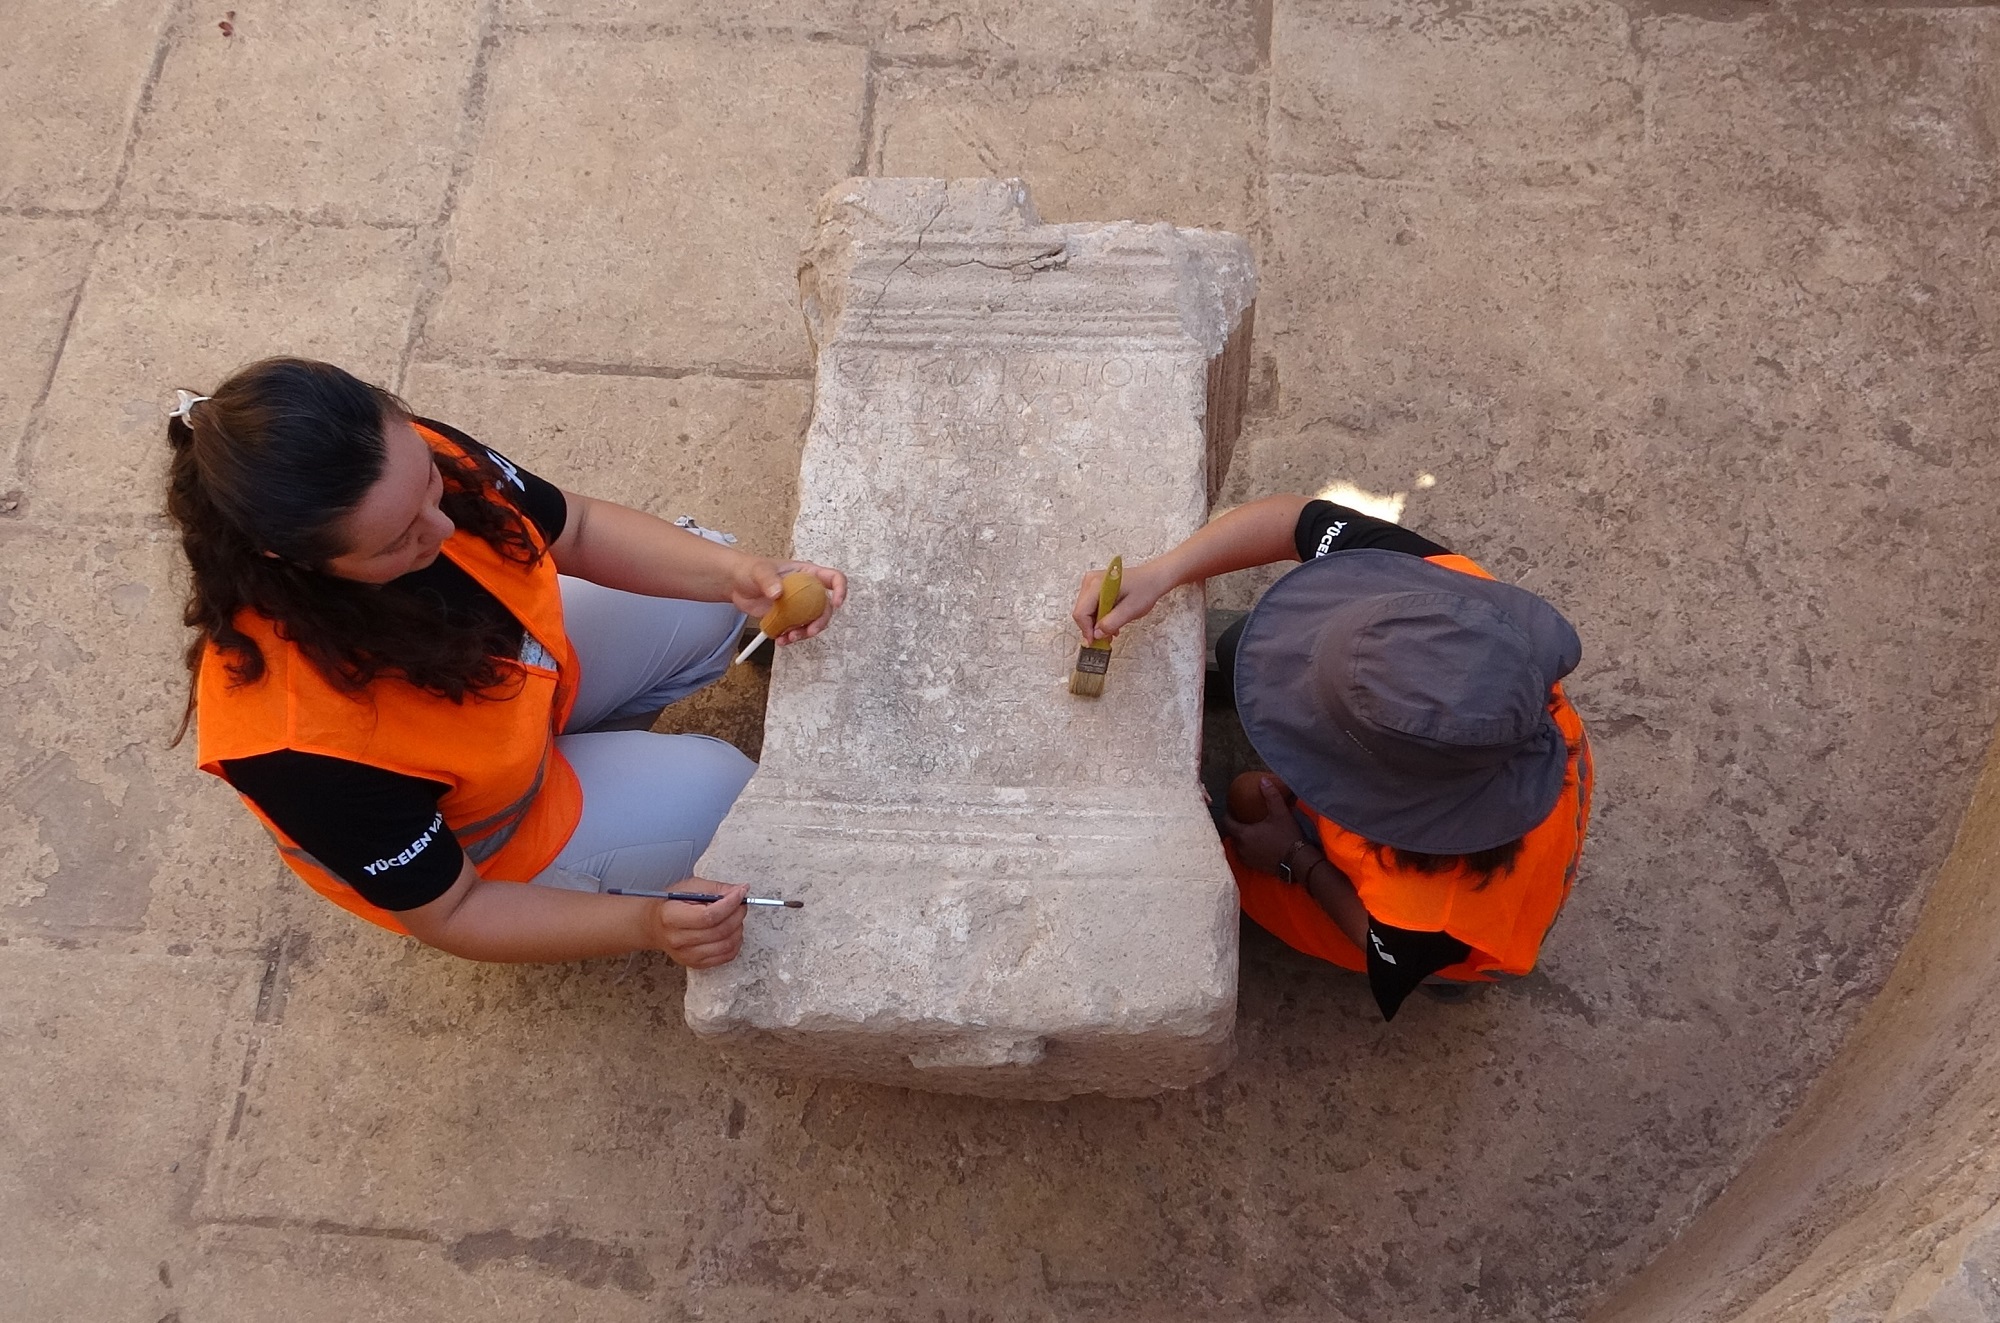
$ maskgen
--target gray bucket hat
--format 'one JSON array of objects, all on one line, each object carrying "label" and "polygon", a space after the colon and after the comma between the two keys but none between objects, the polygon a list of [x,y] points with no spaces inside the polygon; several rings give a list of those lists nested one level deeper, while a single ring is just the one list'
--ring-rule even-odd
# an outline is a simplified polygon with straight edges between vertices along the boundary
[{"label": "gray bucket hat", "polygon": [[1578,665],[1581,640],[1556,608],[1526,589],[1460,573],[1403,552],[1359,548],[1325,555],[1286,574],[1260,599],[1246,621],[1234,663],[1237,709],[1249,741],[1275,774],[1318,813],[1373,842],[1422,853],[1461,854],[1492,848],[1522,836],[1546,817],[1561,795],[1567,760],[1565,741],[1548,709],[1549,688]]}]

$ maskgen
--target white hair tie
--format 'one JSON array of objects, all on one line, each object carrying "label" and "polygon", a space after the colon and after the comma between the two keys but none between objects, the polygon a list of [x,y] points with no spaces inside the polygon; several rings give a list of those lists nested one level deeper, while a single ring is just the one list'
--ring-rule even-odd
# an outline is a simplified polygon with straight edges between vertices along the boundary
[{"label": "white hair tie", "polygon": [[192,427],[191,411],[194,405],[213,399],[213,397],[195,394],[185,389],[177,389],[175,393],[177,402],[176,406],[169,410],[169,415],[180,419],[185,425]]}]

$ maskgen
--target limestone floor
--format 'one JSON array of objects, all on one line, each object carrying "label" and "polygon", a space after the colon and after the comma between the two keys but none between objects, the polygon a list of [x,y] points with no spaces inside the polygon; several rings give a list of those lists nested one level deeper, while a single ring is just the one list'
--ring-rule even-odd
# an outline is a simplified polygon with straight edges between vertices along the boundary
[{"label": "limestone floor", "polygon": [[[87,7],[6,2],[0,69],[0,1215],[0,1319],[159,1322],[286,1320],[1559,1320],[1578,1318],[1711,1198],[1793,1103],[1879,983],[1949,842],[1996,714],[2000,377],[2000,8],[1817,0],[291,0],[104,0]],[[1563,604],[1587,641],[1573,693],[1597,737],[1600,802],[1580,887],[1534,978],[1461,1007],[1421,1001],[1385,1027],[1356,983],[1247,934],[1238,1064],[1205,1087],[1151,1101],[1016,1105],[755,1077],[720,1063],[680,1026],[680,975],[660,959],[535,969],[476,968],[364,929],[287,879],[248,816],[169,742],[182,707],[177,553],[158,515],[165,401],[272,351],[334,358],[568,484],[783,545],[812,383],[791,277],[812,196],[850,173],[1022,174],[1051,219],[1160,218],[1248,234],[1263,268],[1253,413],[1228,494],[1346,489]],[[754,682],[694,715],[755,741]]]}]

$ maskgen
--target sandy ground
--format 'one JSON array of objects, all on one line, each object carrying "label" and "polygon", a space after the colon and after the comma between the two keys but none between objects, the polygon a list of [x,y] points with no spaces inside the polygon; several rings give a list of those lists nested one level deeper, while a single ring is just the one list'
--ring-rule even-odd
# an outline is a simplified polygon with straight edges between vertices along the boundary
[{"label": "sandy ground", "polygon": [[[15,2],[0,51],[0,1210],[0,1318],[30,1320],[1000,1320],[1565,1320],[1579,1317],[1711,1199],[1800,1096],[1880,982],[1949,843],[1994,722],[2000,193],[2000,9],[1740,0],[1102,0],[373,0],[104,0],[86,7]],[[290,880],[249,816],[169,742],[184,702],[177,551],[159,515],[167,401],[274,351],[331,358],[571,486],[784,546],[812,380],[791,277],[811,198],[850,173],[1025,176],[1049,219],[1160,219],[1245,233],[1262,265],[1253,411],[1227,493],[1353,492],[1565,607],[1587,643],[1572,692],[1597,737],[1600,800],[1580,887],[1532,979],[1464,1006],[1419,1002],[1385,1027],[1358,983],[1246,933],[1238,1064],[1205,1087],[1144,1102],[996,1103],[761,1077],[723,1064],[680,1025],[681,976],[661,958],[530,969],[474,967],[358,925]],[[751,679],[668,719],[757,739]]]}]

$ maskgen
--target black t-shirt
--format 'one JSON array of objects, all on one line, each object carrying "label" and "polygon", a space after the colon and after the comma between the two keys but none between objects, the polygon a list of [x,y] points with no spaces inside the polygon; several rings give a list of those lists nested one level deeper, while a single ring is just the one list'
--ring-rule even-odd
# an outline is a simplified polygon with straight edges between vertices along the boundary
[{"label": "black t-shirt", "polygon": [[[1370,916],[1366,957],[1370,988],[1386,1019],[1392,1019],[1404,1000],[1428,977],[1467,958],[1470,946],[1442,932],[1421,932],[1391,927]],[[1294,542],[1301,562],[1338,551],[1367,548],[1385,549],[1425,557],[1449,554],[1447,549],[1395,524],[1328,501],[1318,500],[1306,504],[1296,527]]]},{"label": "black t-shirt", "polygon": [[[223,761],[223,775],[293,841],[372,904],[391,911],[415,909],[445,894],[462,870],[464,853],[437,806],[448,785],[333,756],[284,749],[257,756]],[[526,632],[504,605],[454,562],[441,555],[428,566],[393,581],[385,590],[419,593],[435,601],[441,628],[464,628],[487,623],[499,624],[517,650]],[[501,475],[497,490],[552,544],[567,524],[567,502],[561,490],[450,426],[419,419],[472,454],[487,459]]]}]

